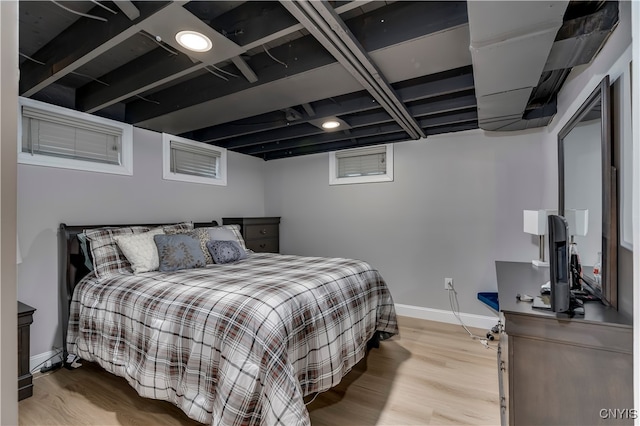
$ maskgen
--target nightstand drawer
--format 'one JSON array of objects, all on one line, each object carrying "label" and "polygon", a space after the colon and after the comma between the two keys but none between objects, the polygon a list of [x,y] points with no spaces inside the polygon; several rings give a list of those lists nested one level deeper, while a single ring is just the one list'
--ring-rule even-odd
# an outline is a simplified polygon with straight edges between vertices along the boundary
[{"label": "nightstand drawer", "polygon": [[279,242],[277,238],[268,238],[264,239],[246,240],[245,242],[248,248],[256,252],[266,252],[279,253]]},{"label": "nightstand drawer", "polygon": [[279,229],[280,217],[251,217],[249,218],[238,217],[234,218],[223,218],[223,225],[235,224],[240,225],[240,231],[247,247],[256,252],[266,252],[279,253]]},{"label": "nightstand drawer", "polygon": [[245,239],[248,240],[268,238],[277,238],[279,234],[279,225],[274,225],[267,224],[265,225],[244,225],[244,231]]}]

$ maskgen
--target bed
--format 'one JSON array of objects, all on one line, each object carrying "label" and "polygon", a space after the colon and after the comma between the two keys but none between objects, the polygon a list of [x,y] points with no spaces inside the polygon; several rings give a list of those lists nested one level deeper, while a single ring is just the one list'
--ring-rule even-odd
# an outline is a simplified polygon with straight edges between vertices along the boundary
[{"label": "bed", "polygon": [[[238,425],[310,425],[304,398],[332,388],[364,357],[368,348],[398,333],[393,301],[383,278],[366,262],[352,259],[308,257],[246,251],[246,258],[227,263],[208,263],[204,266],[170,271],[117,272],[105,275],[97,269],[91,272],[77,234],[86,235],[105,226],[68,226],[60,225],[60,273],[63,337],[66,343],[65,360],[70,362],[75,357],[98,364],[105,370],[122,377],[143,397],[168,401],[179,407],[190,418],[205,424]],[[195,228],[217,232],[221,230],[215,222],[193,224]],[[163,224],[112,226],[155,230]]]}]

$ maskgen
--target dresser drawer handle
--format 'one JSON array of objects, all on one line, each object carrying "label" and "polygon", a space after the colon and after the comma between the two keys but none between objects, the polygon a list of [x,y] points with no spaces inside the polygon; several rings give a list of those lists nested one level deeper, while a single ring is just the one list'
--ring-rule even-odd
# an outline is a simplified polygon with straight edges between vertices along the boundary
[{"label": "dresser drawer handle", "polygon": [[260,230],[260,234],[265,235],[267,234],[267,229],[264,228]]},{"label": "dresser drawer handle", "polygon": [[265,245],[267,244],[263,243],[258,246],[263,249],[267,246]]}]

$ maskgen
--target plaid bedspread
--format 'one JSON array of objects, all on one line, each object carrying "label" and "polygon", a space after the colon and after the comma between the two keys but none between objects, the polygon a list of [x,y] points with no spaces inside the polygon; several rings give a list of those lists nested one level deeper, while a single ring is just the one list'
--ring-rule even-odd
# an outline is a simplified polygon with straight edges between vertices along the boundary
[{"label": "plaid bedspread", "polygon": [[302,397],[334,387],[365,354],[367,342],[377,330],[384,339],[398,333],[393,300],[382,277],[367,263],[355,260],[252,253],[249,258],[236,263],[167,273],[152,272],[136,275],[124,275],[98,280],[91,274],[76,287],[72,303],[67,342],[68,351],[86,360],[96,362],[109,372],[123,377],[144,397],[169,401],[181,408],[188,416],[200,422],[218,425],[306,425],[311,423]]}]

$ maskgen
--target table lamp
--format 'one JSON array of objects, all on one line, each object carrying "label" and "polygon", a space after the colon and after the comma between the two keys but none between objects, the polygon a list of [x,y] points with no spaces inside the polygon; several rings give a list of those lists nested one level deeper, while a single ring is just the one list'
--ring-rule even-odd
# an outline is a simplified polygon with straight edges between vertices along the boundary
[{"label": "table lamp", "polygon": [[524,210],[523,214],[524,232],[539,236],[539,259],[532,260],[532,264],[541,267],[549,267],[549,262],[545,260],[545,236],[547,232],[547,216],[551,214],[557,214],[557,211],[553,210]]},{"label": "table lamp", "polygon": [[569,227],[570,243],[573,244],[574,242],[574,236],[586,236],[588,229],[588,209],[565,209],[565,218],[567,221]]}]

